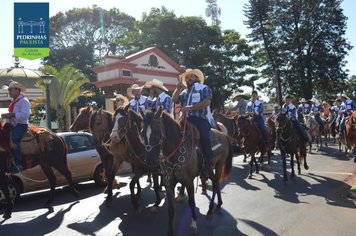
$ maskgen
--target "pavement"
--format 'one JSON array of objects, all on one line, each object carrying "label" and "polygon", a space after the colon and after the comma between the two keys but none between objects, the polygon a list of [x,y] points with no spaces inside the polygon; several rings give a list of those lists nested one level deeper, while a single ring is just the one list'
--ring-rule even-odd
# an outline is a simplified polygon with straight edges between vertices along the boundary
[{"label": "pavement", "polygon": [[[328,148],[324,148],[319,152],[308,155],[309,170],[302,169],[302,174],[284,184],[282,180],[282,171],[281,158],[276,151],[272,159],[272,167],[270,171],[260,171],[260,174],[254,174],[252,179],[248,179],[249,167],[248,163],[242,163],[243,156],[239,155],[234,157],[231,175],[222,185],[223,209],[210,220],[206,218],[211,191],[206,195],[201,195],[199,186],[195,195],[196,199],[198,222],[198,231],[196,235],[208,236],[253,235],[355,235],[356,229],[356,200],[347,197],[351,187],[356,184],[356,165],[352,158],[338,152],[336,145],[330,143]],[[140,180],[143,190],[141,204],[146,207],[141,214],[134,211],[130,199],[128,184],[130,175],[116,176],[124,186],[119,190],[114,191],[113,205],[108,208],[104,202],[105,194],[91,182],[82,183],[78,186],[81,193],[80,197],[76,198],[70,194],[67,188],[58,188],[56,192],[56,198],[51,208],[44,207],[47,191],[23,195],[15,207],[12,218],[5,220],[0,220],[0,235],[64,235],[68,236],[85,235],[166,235],[168,220],[167,203],[163,200],[157,213],[152,213],[148,207],[154,202],[154,194],[151,184],[147,183],[145,177]],[[186,200],[181,203],[176,203],[176,215],[175,222],[177,235],[190,235],[189,227],[191,220],[190,212]],[[0,208],[2,214],[5,208]],[[166,196],[162,191],[161,196]]]}]

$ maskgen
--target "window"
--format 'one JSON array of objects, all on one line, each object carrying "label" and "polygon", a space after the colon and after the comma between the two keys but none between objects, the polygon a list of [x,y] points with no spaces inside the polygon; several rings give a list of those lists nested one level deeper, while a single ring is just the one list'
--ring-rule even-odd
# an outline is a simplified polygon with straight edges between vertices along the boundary
[{"label": "window", "polygon": [[93,141],[91,136],[87,135],[71,135],[73,136],[69,136],[65,137],[66,145],[67,143],[68,153],[74,153],[82,151],[90,150],[95,148],[93,144]]},{"label": "window", "polygon": [[122,72],[122,75],[126,77],[131,77],[131,71],[129,70],[125,70],[125,68]]}]

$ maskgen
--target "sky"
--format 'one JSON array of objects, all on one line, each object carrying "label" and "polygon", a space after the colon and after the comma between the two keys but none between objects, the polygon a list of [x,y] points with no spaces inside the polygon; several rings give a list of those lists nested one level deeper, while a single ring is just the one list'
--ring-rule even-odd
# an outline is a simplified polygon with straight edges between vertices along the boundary
[{"label": "sky", "polygon": [[[11,0],[0,0],[0,64],[0,68],[5,68],[13,66],[12,56],[13,54],[13,8],[14,2],[50,2],[50,17],[59,12],[64,12],[75,7],[91,7],[95,4],[101,8],[108,9],[115,7],[139,20],[143,12],[147,12],[153,7],[159,7],[164,6],[169,10],[173,10],[177,16],[203,16],[210,25],[210,19],[205,16],[205,11],[207,4],[205,0],[115,0],[21,0],[17,1]],[[243,12],[243,7],[249,0],[218,0],[217,2],[221,10],[220,20],[222,29],[235,29],[244,37],[249,33],[249,29],[242,23],[246,19]],[[356,7],[356,0],[344,0],[341,5],[344,10],[344,14],[348,17],[346,37],[352,45],[356,45],[356,15],[353,11]],[[348,62],[345,69],[349,70],[349,74],[356,75],[356,48],[353,48],[346,58]],[[41,66],[39,59],[31,61],[32,60],[21,59],[21,65],[27,68],[36,69]]]}]

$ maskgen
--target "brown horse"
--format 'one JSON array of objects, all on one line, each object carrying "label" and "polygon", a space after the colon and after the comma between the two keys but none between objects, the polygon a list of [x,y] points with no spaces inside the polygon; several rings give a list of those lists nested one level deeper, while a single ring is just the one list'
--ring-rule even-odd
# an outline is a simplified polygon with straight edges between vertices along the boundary
[{"label": "brown horse", "polygon": [[270,142],[271,148],[272,149],[276,148],[277,147],[276,142],[276,130],[274,118],[273,118],[270,116],[269,118],[268,116],[265,122],[265,125],[269,134],[269,135],[271,138]]},{"label": "brown horse", "polygon": [[[100,156],[103,165],[105,170],[111,170],[113,161],[112,156],[105,154],[105,148],[101,147],[102,143],[106,143],[110,137],[110,133],[113,127],[112,114],[105,111],[101,109],[97,112],[90,106],[79,109],[79,113],[70,127],[70,130],[74,132],[84,131],[88,131],[92,133],[93,137],[93,144],[95,145],[96,149]],[[112,184],[112,188],[120,188],[120,184],[115,177]],[[91,118],[96,118],[97,113],[104,114],[108,115],[101,115],[96,119],[90,122]],[[107,193],[108,189],[106,185],[104,193]],[[108,176],[105,171],[106,180]],[[94,112],[96,115],[92,116]]]},{"label": "brown horse", "polygon": [[279,146],[282,158],[283,166],[283,178],[284,182],[288,181],[287,172],[286,159],[288,153],[291,157],[290,165],[292,170],[291,177],[295,177],[294,166],[294,156],[297,162],[298,174],[302,174],[301,173],[300,163],[303,157],[304,159],[304,168],[309,170],[306,160],[306,142],[298,135],[293,123],[286,115],[285,113],[278,113],[275,120],[277,137],[277,141]]},{"label": "brown horse", "polygon": [[[193,179],[199,175],[203,162],[199,141],[199,133],[195,126],[189,123],[186,118],[181,120],[180,124],[173,119],[170,115],[164,112],[159,108],[157,112],[145,115],[144,120],[144,125],[142,137],[146,137],[146,141],[150,142],[153,147],[157,142],[162,144],[162,156],[155,154],[150,156],[151,161],[155,163],[159,163],[166,191],[166,195],[168,203],[169,223],[168,235],[174,235],[173,219],[174,215],[174,191],[175,187],[178,182],[187,188],[189,205],[191,210],[193,220],[190,228],[195,231],[197,230],[196,220],[197,220],[195,209],[194,186]],[[232,164],[232,150],[231,145],[227,136],[216,130],[212,129],[213,165],[216,173],[208,177],[212,180],[213,188],[213,195],[211,199],[207,216],[213,215],[215,195],[218,199],[218,204],[216,210],[221,209],[222,202],[220,188],[220,183],[227,178],[231,170]],[[153,138],[158,136],[160,139],[153,141]]]},{"label": "brown horse", "polygon": [[241,140],[242,146],[247,154],[251,155],[250,166],[250,173],[249,178],[252,178],[253,167],[253,163],[255,163],[256,173],[259,173],[259,166],[256,160],[255,155],[259,152],[261,153],[259,161],[262,165],[263,159],[264,154],[267,155],[268,161],[268,165],[270,165],[270,158],[272,154],[270,145],[266,145],[263,140],[262,133],[257,127],[253,120],[253,115],[245,114],[239,116],[237,120],[238,131]]},{"label": "brown horse", "polygon": [[[159,164],[152,160],[147,153],[153,152],[157,149],[160,150],[160,143],[155,144],[144,142],[145,138],[141,138],[140,134],[142,123],[142,117],[127,107],[120,107],[116,110],[115,115],[116,123],[112,133],[117,135],[117,140],[112,140],[110,147],[110,149],[114,154],[128,162],[133,166],[134,175],[130,183],[131,200],[135,209],[136,210],[141,211],[142,209],[139,204],[138,198],[140,197],[140,192],[134,193],[134,189],[135,183],[137,183],[144,173],[151,173],[153,178],[153,185],[156,197],[155,205],[151,209],[151,211],[156,211],[161,201],[160,193],[160,186],[158,180]],[[152,128],[153,133],[156,128]]]},{"label": "brown horse", "polygon": [[356,111],[353,111],[349,116],[346,121],[345,123],[343,135],[344,136],[340,137],[341,140],[344,144],[346,148],[346,150],[348,149],[352,150],[352,154],[354,159],[354,162],[356,162]]},{"label": "brown horse", "polygon": [[[49,181],[50,186],[50,190],[48,198],[46,205],[49,205],[53,202],[54,198],[56,183],[56,178],[53,172],[52,168],[54,168],[60,172],[67,180],[69,184],[71,191],[75,196],[79,196],[79,192],[77,190],[74,186],[71,173],[68,168],[67,163],[67,148],[65,143],[63,139],[59,136],[52,132],[49,133],[50,139],[50,147],[41,150],[39,144],[36,150],[37,155],[28,156],[24,154],[22,156],[23,160],[33,158],[33,162],[40,165],[44,173],[47,177]],[[0,184],[1,188],[4,192],[5,196],[7,200],[7,207],[4,216],[6,218],[11,217],[11,211],[13,204],[12,199],[9,200],[8,190],[6,190],[8,184],[9,178],[6,174],[8,170],[7,164],[10,157],[10,127],[8,124],[4,124],[0,123],[0,151],[2,155],[1,159],[0,178]],[[16,176],[11,176],[11,181],[18,181]]]}]

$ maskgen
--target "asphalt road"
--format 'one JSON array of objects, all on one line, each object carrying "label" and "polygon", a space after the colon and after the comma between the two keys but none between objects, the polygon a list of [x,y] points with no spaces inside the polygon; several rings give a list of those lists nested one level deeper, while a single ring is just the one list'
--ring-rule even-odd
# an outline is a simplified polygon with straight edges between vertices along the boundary
[{"label": "asphalt road", "polygon": [[[198,222],[198,235],[297,235],[355,235],[356,229],[356,202],[346,197],[351,184],[356,184],[356,163],[338,152],[335,145],[330,148],[325,148],[319,153],[308,155],[309,171],[303,169],[301,175],[291,180],[287,184],[283,184],[281,163],[279,154],[273,157],[272,169],[255,174],[253,179],[247,179],[249,168],[247,164],[242,162],[242,156],[235,156],[231,175],[227,181],[223,183],[222,195],[224,203],[222,212],[213,216],[212,220],[207,220],[205,216],[208,209],[209,196],[201,195],[199,187],[196,195]],[[132,208],[127,185],[114,192],[113,205],[109,209],[104,202],[105,197],[101,188],[95,187],[93,182],[79,184],[80,197],[76,198],[69,193],[66,188],[57,190],[54,205],[50,208],[43,207],[46,200],[46,192],[27,194],[23,196],[16,205],[12,218],[5,220],[0,220],[0,235],[64,235],[165,235],[167,228],[168,220],[167,205],[163,199],[161,207],[157,213],[153,213],[147,208],[140,214],[135,212]],[[177,212],[176,222],[178,235],[188,235],[191,217],[187,202],[176,204]],[[144,188],[141,203],[146,207],[154,202],[154,195],[150,184],[146,183],[146,179],[142,178],[141,183]],[[129,176],[117,176],[123,184],[129,182]],[[5,210],[0,208],[0,214]]]}]

